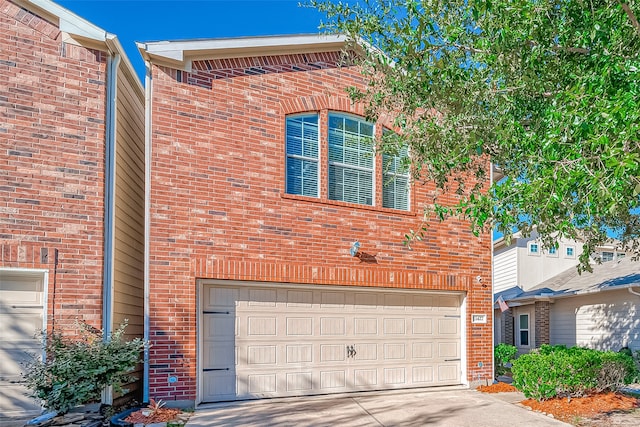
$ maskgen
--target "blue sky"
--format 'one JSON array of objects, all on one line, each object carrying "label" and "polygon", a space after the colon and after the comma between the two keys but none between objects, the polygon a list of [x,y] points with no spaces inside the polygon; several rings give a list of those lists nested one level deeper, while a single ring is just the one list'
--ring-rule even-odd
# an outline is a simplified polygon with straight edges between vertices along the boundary
[{"label": "blue sky", "polygon": [[298,7],[299,0],[133,0],[53,0],[83,18],[109,32],[117,35],[142,81],[144,81],[144,65],[135,45],[136,41],[151,41],[205,38],[222,38],[248,36],[318,33],[318,26],[324,16],[314,9]]}]

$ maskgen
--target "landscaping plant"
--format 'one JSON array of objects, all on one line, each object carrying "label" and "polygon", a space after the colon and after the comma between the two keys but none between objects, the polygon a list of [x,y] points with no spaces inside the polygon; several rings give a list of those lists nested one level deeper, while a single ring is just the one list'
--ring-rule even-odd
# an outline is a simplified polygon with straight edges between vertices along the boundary
[{"label": "landscaping plant", "polygon": [[78,337],[67,337],[58,332],[42,335],[42,344],[46,357],[35,356],[26,366],[25,381],[33,396],[41,401],[47,409],[63,414],[76,406],[99,400],[103,389],[107,386],[112,386],[115,392],[123,392],[122,386],[136,380],[129,374],[140,361],[140,356],[145,343],[139,338],[127,341],[123,338],[127,323],[126,322],[105,338],[103,332],[83,323],[77,323]]},{"label": "landscaping plant", "polygon": [[507,371],[506,364],[511,363],[514,359],[517,353],[517,347],[503,343],[498,344],[494,350],[495,372],[497,376],[504,375]]},{"label": "landscaping plant", "polygon": [[613,391],[622,385],[636,380],[638,376],[638,371],[632,358],[626,354],[575,347],[543,345],[540,349],[533,350],[531,353],[523,355],[513,362],[512,370],[514,386],[524,393],[526,397],[541,400],[557,397],[580,397],[592,392]]}]

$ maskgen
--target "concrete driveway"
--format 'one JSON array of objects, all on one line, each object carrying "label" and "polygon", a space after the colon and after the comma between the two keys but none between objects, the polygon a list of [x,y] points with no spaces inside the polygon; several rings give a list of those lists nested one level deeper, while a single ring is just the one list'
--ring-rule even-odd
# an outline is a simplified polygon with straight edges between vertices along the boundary
[{"label": "concrete driveway", "polygon": [[460,427],[569,426],[562,422],[524,408],[515,403],[525,398],[519,393],[504,393],[493,395],[462,388],[447,388],[443,389],[422,389],[342,395],[276,399],[202,405],[196,411],[185,427],[234,426],[321,426],[344,427],[367,426],[441,426]]}]

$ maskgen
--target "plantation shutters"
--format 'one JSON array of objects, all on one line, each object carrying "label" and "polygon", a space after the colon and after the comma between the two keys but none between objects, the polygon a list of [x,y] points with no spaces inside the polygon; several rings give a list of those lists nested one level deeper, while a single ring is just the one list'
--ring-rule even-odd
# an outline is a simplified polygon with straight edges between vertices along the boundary
[{"label": "plantation shutters", "polygon": [[286,121],[286,150],[287,154],[286,165],[286,193],[291,194],[318,197],[318,140],[318,117],[316,113],[313,115],[307,115],[288,117]]},{"label": "plantation shutters", "polygon": [[373,189],[374,175],[374,160],[373,143],[374,129],[373,125],[362,120],[348,116],[335,114],[329,114],[328,138],[329,148],[329,199],[367,205],[373,205],[374,197]]}]

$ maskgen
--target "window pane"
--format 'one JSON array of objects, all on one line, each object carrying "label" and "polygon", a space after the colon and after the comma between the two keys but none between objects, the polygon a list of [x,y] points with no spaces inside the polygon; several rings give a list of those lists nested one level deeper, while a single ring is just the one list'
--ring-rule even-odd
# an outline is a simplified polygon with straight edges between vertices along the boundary
[{"label": "window pane", "polygon": [[318,126],[318,115],[312,115],[288,117],[286,120],[286,192],[290,194],[294,194],[318,197],[318,153],[319,149]]},{"label": "window pane", "polygon": [[383,206],[388,208],[405,210],[409,210],[409,175],[405,168],[403,159],[408,157],[407,149],[403,148],[397,156],[383,154]]},{"label": "window pane", "polygon": [[528,330],[529,328],[529,318],[528,314],[524,314],[519,316],[520,320],[520,324],[519,328]]},{"label": "window pane", "polygon": [[523,346],[528,346],[529,344],[529,331],[520,331],[520,345]]},{"label": "window pane", "polygon": [[373,171],[374,165],[373,138],[373,125],[356,118],[334,114],[329,114],[329,121],[328,137],[329,149],[329,199],[369,205],[373,205]]}]

